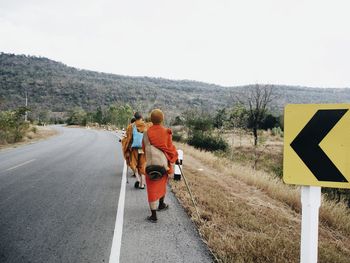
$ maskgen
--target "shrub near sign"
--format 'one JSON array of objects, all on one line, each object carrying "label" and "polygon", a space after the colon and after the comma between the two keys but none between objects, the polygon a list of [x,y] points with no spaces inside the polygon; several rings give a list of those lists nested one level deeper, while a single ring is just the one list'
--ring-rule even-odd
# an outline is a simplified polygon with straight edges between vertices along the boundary
[{"label": "shrub near sign", "polygon": [[283,179],[285,183],[290,184],[342,188],[350,188],[350,104],[290,104],[285,107],[285,128],[283,172]]}]

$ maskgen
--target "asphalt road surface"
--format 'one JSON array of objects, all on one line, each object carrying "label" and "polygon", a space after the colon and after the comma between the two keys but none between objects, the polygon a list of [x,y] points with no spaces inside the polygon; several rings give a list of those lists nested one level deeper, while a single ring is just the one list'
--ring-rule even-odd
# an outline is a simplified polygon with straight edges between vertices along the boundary
[{"label": "asphalt road surface", "polygon": [[[129,184],[125,184],[125,206],[117,208],[121,189],[124,163],[117,137],[111,132],[72,128],[56,127],[60,134],[47,140],[13,149],[0,151],[0,263],[33,262],[109,262],[115,246],[120,248],[119,256],[113,262],[212,262],[211,257],[205,245],[200,239],[194,227],[173,195],[169,194],[167,201],[170,205],[170,209],[159,214],[159,222],[155,225],[144,220],[149,213],[147,205],[146,191],[133,189],[134,178],[129,178]],[[122,233],[115,233],[117,213],[124,211]],[[112,244],[117,234],[122,235],[121,244]]]}]

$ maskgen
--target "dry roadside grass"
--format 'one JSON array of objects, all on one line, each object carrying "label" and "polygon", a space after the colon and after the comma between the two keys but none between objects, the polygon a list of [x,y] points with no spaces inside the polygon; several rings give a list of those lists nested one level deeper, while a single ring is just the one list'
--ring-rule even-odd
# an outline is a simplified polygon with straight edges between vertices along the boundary
[{"label": "dry roadside grass", "polygon": [[246,166],[254,167],[257,170],[262,170],[268,173],[272,173],[277,176],[281,176],[282,171],[283,143],[283,139],[280,135],[273,136],[270,131],[260,131],[259,139],[260,143],[257,147],[254,147],[253,142],[253,136],[249,133],[242,131],[238,130],[234,132],[228,132],[224,134],[224,137],[230,146],[230,152],[225,156],[235,162],[237,162]]},{"label": "dry roadside grass", "polygon": [[[198,220],[183,182],[171,182],[172,188],[177,197],[195,222],[204,240],[220,261],[225,262],[299,262],[300,230],[300,196],[298,188],[285,185],[279,180],[264,172],[252,170],[251,168],[232,163],[225,159],[219,158],[210,153],[200,151],[182,144],[177,146],[185,151],[184,170],[198,205],[202,220]],[[350,254],[350,215],[344,206],[323,200],[320,216],[319,261],[328,263],[339,262],[349,262]]]},{"label": "dry roadside grass", "polygon": [[[58,131],[51,128],[47,126],[32,126],[29,130],[29,131],[20,142],[15,143],[11,144],[0,144],[0,150],[11,148],[15,148],[19,146],[35,142],[41,140],[45,139],[58,134]],[[35,128],[32,127],[36,127],[36,132],[34,132]]]}]

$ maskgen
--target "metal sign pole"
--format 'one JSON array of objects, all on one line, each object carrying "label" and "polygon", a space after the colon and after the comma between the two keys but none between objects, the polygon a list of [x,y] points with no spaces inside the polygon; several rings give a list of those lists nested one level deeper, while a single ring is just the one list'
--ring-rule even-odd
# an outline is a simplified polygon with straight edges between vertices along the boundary
[{"label": "metal sign pole", "polygon": [[300,263],[317,263],[318,247],[318,237],[319,215],[319,208],[321,204],[321,187],[317,186],[301,186],[302,217],[301,240]]}]

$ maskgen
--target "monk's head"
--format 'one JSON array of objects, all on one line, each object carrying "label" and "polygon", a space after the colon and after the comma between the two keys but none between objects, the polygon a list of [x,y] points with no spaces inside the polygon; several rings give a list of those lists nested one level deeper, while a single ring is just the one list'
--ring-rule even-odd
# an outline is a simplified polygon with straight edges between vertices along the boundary
[{"label": "monk's head", "polygon": [[142,116],[140,112],[135,112],[134,116],[135,120],[139,120],[142,119]]},{"label": "monk's head", "polygon": [[159,109],[156,109],[152,110],[150,117],[153,124],[160,124],[162,123],[164,119],[164,115],[162,111]]}]

